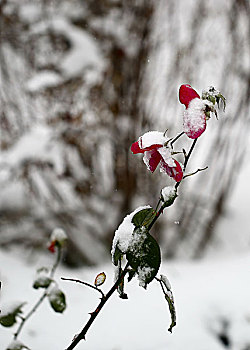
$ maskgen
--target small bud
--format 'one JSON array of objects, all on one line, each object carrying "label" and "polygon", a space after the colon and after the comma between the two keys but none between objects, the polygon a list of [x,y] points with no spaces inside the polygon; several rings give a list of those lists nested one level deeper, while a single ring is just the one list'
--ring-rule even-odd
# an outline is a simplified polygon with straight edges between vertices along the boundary
[{"label": "small bud", "polygon": [[57,246],[61,248],[65,243],[67,239],[67,236],[64,230],[60,228],[55,228],[52,232],[49,243],[48,248],[49,251],[53,253],[55,253],[55,247]]},{"label": "small bud", "polygon": [[96,276],[94,283],[96,287],[100,286],[101,285],[105,282],[106,278],[106,276],[104,272],[100,273]]},{"label": "small bud", "polygon": [[171,206],[174,202],[174,201],[177,197],[177,191],[174,186],[166,186],[168,187],[164,187],[161,191],[161,199],[163,203],[164,201],[164,206],[167,207]]}]

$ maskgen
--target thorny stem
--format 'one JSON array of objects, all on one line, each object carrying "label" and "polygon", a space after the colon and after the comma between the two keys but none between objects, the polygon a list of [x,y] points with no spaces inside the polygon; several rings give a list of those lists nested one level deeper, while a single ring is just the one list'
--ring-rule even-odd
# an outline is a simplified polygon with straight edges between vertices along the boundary
[{"label": "thorny stem", "polygon": [[75,348],[78,343],[82,340],[85,340],[85,337],[87,332],[97,316],[100,312],[103,307],[108,300],[115,291],[128,271],[128,268],[129,264],[127,263],[125,267],[122,271],[119,277],[111,288],[106,295],[102,296],[101,300],[94,312],[90,313],[90,318],[88,322],[85,325],[80,333],[75,336],[71,344],[64,350],[71,350]]},{"label": "thorny stem", "polygon": [[67,278],[61,277],[62,280],[71,281],[78,283],[83,284],[98,291],[100,294],[101,292],[102,297],[106,297],[105,296],[102,290],[97,287],[86,282],[82,281],[78,279]]},{"label": "thorny stem", "polygon": [[[27,321],[38,308],[46,297],[48,293],[48,290],[50,286],[48,286],[43,293],[39,299],[29,312],[27,314],[25,317],[22,317],[22,320],[17,330],[14,335],[14,339],[17,339],[24,325]],[[57,251],[57,255],[56,260],[51,269],[49,277],[52,278],[53,278],[55,272],[60,262],[61,258],[61,247],[58,247]]]},{"label": "thorny stem", "polygon": [[[75,336],[72,342],[66,350],[73,350],[80,341],[85,339],[86,334],[89,329],[97,316],[107,301],[115,291],[128,271],[129,264],[127,263],[125,267],[121,272],[117,280],[106,295],[102,295],[101,301],[97,307],[94,312],[90,313],[90,319],[85,325],[80,333]],[[154,218],[148,227],[148,231],[149,231],[163,212],[165,208],[165,203],[162,204],[159,210],[158,209],[161,199],[160,199],[156,207],[157,212]],[[197,139],[195,139],[187,155],[184,151],[184,172],[190,158],[192,152],[196,144]],[[178,138],[182,136],[184,132],[182,132],[174,138],[171,142],[171,146]],[[85,282],[80,282],[82,281],[71,279],[76,282],[82,283],[92,288],[97,289],[93,286]],[[181,182],[177,182],[175,186],[176,190],[179,186]],[[164,293],[165,294],[163,286],[161,281],[156,278],[160,283]],[[195,173],[199,171],[204,170],[205,169],[198,169]],[[184,176],[183,179],[188,176],[192,174]],[[72,280],[70,279],[64,279],[67,280]]]}]

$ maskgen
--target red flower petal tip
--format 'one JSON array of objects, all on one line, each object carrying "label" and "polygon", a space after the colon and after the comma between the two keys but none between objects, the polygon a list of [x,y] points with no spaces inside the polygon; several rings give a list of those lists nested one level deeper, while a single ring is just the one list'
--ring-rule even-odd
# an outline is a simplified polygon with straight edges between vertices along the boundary
[{"label": "red flower petal tip", "polygon": [[51,253],[55,253],[55,246],[56,242],[54,241],[52,241],[48,247],[48,249]]},{"label": "red flower petal tip", "polygon": [[189,104],[194,98],[200,98],[200,97],[196,91],[188,84],[184,84],[180,86],[179,93],[179,98],[180,102],[186,106],[187,109]]}]

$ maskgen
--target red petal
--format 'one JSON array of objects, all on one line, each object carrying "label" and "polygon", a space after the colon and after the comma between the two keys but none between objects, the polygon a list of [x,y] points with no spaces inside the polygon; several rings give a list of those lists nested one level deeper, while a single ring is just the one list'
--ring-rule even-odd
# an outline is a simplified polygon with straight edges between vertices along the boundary
[{"label": "red petal", "polygon": [[154,151],[150,151],[152,152],[150,156],[148,166],[149,166],[149,170],[152,172],[154,172],[157,167],[159,163],[162,159],[161,155],[155,150]]},{"label": "red petal", "polygon": [[163,146],[160,144],[154,144],[148,147],[142,148],[140,148],[139,141],[136,142],[134,142],[131,146],[131,150],[133,154],[144,153],[146,151],[156,150],[161,147]]},{"label": "red petal", "polygon": [[188,106],[191,100],[192,100],[195,98],[200,98],[200,96],[198,94],[190,85],[186,84],[185,85],[181,85],[179,91],[179,98],[180,102],[186,106],[187,109],[188,107]]},{"label": "red petal", "polygon": [[176,165],[175,167],[169,167],[162,159],[161,165],[162,169],[171,177],[177,182],[180,182],[182,180],[183,176],[183,172],[181,167],[178,161],[174,160],[174,161]]},{"label": "red petal", "polygon": [[53,241],[52,241],[49,246],[48,249],[51,253],[55,253],[55,243],[57,242]]},{"label": "red petal", "polygon": [[139,142],[137,141],[138,142],[134,142],[131,146],[131,150],[133,154],[142,153],[144,153],[144,149],[143,151],[139,146]]},{"label": "red petal", "polygon": [[188,137],[192,139],[196,139],[197,138],[205,131],[206,127],[206,122],[205,122],[203,127],[196,131],[195,131],[190,128],[190,130],[185,132]]}]

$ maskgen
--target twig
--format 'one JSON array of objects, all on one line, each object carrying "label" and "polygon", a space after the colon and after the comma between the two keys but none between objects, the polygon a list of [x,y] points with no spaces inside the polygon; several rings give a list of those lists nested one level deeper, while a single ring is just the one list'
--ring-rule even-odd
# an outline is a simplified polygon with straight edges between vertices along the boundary
[{"label": "twig", "polygon": [[102,297],[100,302],[94,312],[90,313],[90,318],[89,320],[83,328],[81,332],[75,336],[71,344],[64,350],[71,350],[75,348],[78,343],[82,340],[85,340],[86,334],[90,327],[101,310],[107,301],[115,291],[128,271],[128,268],[129,264],[127,263],[124,269],[121,273],[119,277],[106,295]]},{"label": "twig", "polygon": [[171,140],[170,144],[173,149],[173,147],[174,142],[176,142],[184,133],[184,131],[182,132],[176,136],[173,140]]},{"label": "twig", "polygon": [[194,175],[199,172],[202,171],[206,170],[207,168],[208,170],[208,166],[205,166],[207,167],[197,169],[195,172],[185,175],[183,178],[184,179],[190,176]]},{"label": "twig", "polygon": [[184,165],[183,170],[184,172],[186,169],[186,167],[192,152],[198,139],[197,137],[193,142],[191,147],[188,153],[185,157]]},{"label": "twig", "polygon": [[102,290],[97,287],[86,282],[82,281],[78,279],[67,278],[61,277],[62,280],[68,281],[72,281],[74,282],[83,284],[98,291],[100,293],[101,293],[102,296],[104,299],[105,295]]},{"label": "twig", "polygon": [[[29,312],[27,314],[25,317],[22,317],[22,320],[17,330],[14,335],[14,339],[18,339],[17,338],[21,331],[25,323],[32,315],[37,309],[41,304],[46,297],[50,286],[48,286],[45,290],[41,297],[39,299]],[[49,278],[53,278],[55,271],[61,259],[61,249],[59,246],[58,249],[57,258],[51,269]]]}]

